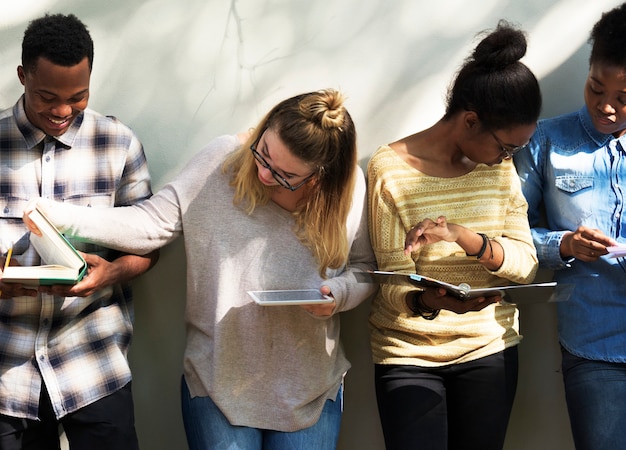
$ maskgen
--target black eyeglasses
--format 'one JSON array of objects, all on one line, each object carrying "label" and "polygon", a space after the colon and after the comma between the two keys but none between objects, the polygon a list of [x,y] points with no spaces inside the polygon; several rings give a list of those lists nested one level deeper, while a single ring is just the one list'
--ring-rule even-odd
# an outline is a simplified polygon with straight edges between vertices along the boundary
[{"label": "black eyeglasses", "polygon": [[263,135],[265,131],[263,131],[259,136],[255,142],[249,147],[255,159],[265,168],[270,171],[273,177],[282,187],[290,190],[291,191],[295,191],[301,187],[309,181],[317,172],[314,172],[304,178],[301,182],[294,186],[293,186],[283,177],[276,172],[257,150],[256,148],[260,139]]},{"label": "black eyeglasses", "polygon": [[497,136],[493,131],[489,130],[489,131],[498,144],[501,148],[501,150],[505,155],[503,159],[508,160],[512,158],[515,154],[523,150],[529,146],[529,142],[520,146],[514,147],[509,149]]}]

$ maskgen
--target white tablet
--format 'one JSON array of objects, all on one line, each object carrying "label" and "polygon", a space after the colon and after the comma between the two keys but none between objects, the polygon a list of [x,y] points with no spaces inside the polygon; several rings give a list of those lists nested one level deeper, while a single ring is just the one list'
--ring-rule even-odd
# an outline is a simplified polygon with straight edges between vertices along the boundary
[{"label": "white tablet", "polygon": [[287,305],[295,305],[318,304],[332,303],[333,299],[326,295],[321,294],[319,290],[313,289],[305,289],[303,290],[275,290],[253,291],[247,291],[257,304],[266,306]]}]

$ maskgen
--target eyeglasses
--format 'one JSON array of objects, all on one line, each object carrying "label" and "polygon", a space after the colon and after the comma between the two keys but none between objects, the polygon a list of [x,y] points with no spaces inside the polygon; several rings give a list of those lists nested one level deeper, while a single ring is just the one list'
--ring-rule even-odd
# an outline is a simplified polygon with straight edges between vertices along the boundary
[{"label": "eyeglasses", "polygon": [[498,144],[501,148],[501,150],[505,155],[503,159],[508,160],[512,158],[515,154],[523,150],[529,146],[529,142],[520,146],[514,147],[509,149],[497,136],[493,131],[489,130],[489,131]]},{"label": "eyeglasses", "polygon": [[249,147],[254,157],[265,169],[269,170],[273,177],[282,187],[290,190],[291,191],[295,191],[301,187],[314,176],[317,172],[314,172],[304,178],[301,182],[294,186],[293,186],[283,177],[277,173],[257,150],[257,146],[260,139],[263,135],[264,131],[258,135],[259,136],[255,142]]}]

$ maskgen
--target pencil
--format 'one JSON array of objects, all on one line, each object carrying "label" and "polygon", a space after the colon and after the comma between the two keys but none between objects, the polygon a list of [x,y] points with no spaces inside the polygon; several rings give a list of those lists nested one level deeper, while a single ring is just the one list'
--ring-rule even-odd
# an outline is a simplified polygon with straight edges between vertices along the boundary
[{"label": "pencil", "polygon": [[12,246],[8,249],[7,254],[5,261],[4,269],[6,269],[8,267],[9,267],[10,260],[12,255],[13,248]]},{"label": "pencil", "polygon": [[[12,245],[8,250],[7,252],[7,256],[6,257],[3,271],[6,270],[7,267],[9,267],[10,260],[12,255],[13,247]],[[0,290],[0,297],[2,294],[2,290]]]}]

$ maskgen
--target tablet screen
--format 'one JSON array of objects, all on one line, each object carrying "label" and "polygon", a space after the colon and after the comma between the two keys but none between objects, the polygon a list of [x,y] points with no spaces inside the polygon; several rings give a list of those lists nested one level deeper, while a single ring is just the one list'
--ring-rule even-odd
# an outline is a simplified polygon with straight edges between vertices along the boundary
[{"label": "tablet screen", "polygon": [[313,289],[305,289],[303,290],[276,290],[254,291],[248,291],[248,294],[253,298],[255,302],[261,305],[291,305],[314,304],[319,304],[330,303],[334,300],[331,297],[321,294],[319,290]]}]

